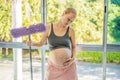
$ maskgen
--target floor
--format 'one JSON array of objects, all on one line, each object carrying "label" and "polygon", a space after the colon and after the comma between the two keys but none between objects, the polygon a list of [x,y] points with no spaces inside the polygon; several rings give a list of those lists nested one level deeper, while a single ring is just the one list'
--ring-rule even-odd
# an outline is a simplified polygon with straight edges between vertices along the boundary
[{"label": "floor", "polygon": [[[102,64],[87,63],[83,62],[77,62],[77,66],[78,76],[79,80],[102,80],[102,75],[103,77],[102,73],[103,67],[102,69]],[[13,62],[12,60],[4,59],[0,59],[0,80],[14,80],[14,67]],[[111,64],[107,64],[106,75],[106,80],[120,80],[120,65]],[[33,80],[41,80],[41,64],[40,60],[33,60]],[[25,59],[24,61],[23,59],[23,80],[31,80],[30,77],[30,72],[29,59]],[[46,64],[47,66],[47,63]]]}]

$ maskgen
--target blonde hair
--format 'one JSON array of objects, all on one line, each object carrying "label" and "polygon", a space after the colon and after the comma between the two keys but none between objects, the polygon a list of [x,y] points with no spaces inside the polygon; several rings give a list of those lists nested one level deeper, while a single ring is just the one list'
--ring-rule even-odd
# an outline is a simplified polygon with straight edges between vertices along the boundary
[{"label": "blonde hair", "polygon": [[76,15],[77,15],[77,13],[75,9],[73,8],[67,8],[64,12],[65,14],[72,13]]}]

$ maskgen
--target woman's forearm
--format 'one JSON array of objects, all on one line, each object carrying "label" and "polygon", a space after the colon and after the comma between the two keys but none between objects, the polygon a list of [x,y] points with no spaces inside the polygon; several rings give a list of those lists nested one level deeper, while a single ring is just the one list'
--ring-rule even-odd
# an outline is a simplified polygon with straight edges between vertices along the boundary
[{"label": "woman's forearm", "polygon": [[76,58],[76,48],[74,46],[72,49],[72,54],[71,58]]},{"label": "woman's forearm", "polygon": [[43,44],[39,42],[32,42],[31,44],[32,46],[41,47]]}]

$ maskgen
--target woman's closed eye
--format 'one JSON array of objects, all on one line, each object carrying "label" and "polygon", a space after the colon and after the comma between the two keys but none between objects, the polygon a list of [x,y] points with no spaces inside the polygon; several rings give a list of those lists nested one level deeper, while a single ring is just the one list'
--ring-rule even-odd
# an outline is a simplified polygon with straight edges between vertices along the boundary
[{"label": "woman's closed eye", "polygon": [[69,22],[71,22],[73,21],[69,18],[67,18],[68,23]]}]

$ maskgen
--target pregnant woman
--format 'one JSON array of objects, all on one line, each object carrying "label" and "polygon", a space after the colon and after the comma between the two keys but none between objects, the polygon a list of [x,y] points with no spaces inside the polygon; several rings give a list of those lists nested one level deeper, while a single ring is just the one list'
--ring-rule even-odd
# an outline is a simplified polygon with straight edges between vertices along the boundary
[{"label": "pregnant woman", "polygon": [[62,14],[60,18],[57,22],[48,24],[46,26],[46,32],[44,32],[41,40],[39,40],[41,41],[36,43],[34,42],[27,42],[27,45],[30,46],[30,45],[35,46],[41,47],[46,41],[47,40],[48,40],[50,51],[50,53],[48,61],[47,71],[46,76],[46,80],[78,80],[76,68],[75,57],[76,52],[75,51],[76,48],[75,43],[75,31],[68,25],[74,21],[77,15],[76,10],[73,8],[67,8]]}]

